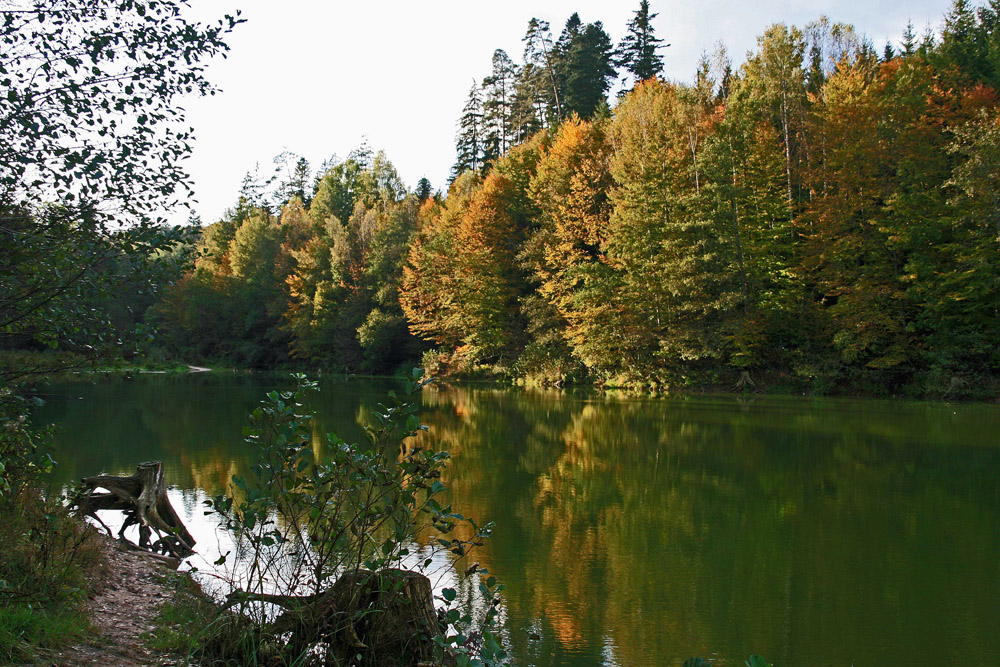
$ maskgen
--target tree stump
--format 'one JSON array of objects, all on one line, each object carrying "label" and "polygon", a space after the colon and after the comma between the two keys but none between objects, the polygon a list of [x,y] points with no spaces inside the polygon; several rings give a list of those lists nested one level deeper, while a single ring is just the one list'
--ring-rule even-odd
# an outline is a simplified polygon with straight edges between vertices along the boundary
[{"label": "tree stump", "polygon": [[[351,664],[401,667],[434,664],[434,644],[432,637],[443,632],[446,626],[439,620],[434,604],[430,580],[423,574],[403,569],[389,569],[381,571],[354,570],[343,573],[329,589],[318,594],[300,596],[255,594],[238,591],[230,595],[231,602],[251,600],[275,604],[284,611],[267,627],[267,633],[286,642],[293,656],[314,653],[316,647],[321,645],[328,664],[338,665]],[[444,664],[455,664],[449,655]]]},{"label": "tree stump", "polygon": [[[78,495],[74,503],[80,513],[92,517],[111,532],[95,513],[100,510],[121,510],[127,515],[117,536],[125,542],[124,532],[128,527],[138,524],[140,537],[138,546],[157,553],[168,554],[180,560],[192,554],[195,541],[169,502],[162,463],[155,461],[138,464],[135,474],[126,477],[101,475],[82,479],[82,484],[90,489]],[[158,538],[155,542],[150,543],[150,535],[155,531]],[[106,489],[109,493],[97,493],[98,488]]]}]

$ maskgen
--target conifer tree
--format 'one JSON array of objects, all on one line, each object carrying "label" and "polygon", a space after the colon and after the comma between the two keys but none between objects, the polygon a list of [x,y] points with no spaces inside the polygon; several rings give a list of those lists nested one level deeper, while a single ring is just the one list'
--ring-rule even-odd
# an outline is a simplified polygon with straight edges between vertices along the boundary
[{"label": "conifer tree", "polygon": [[902,56],[907,57],[913,55],[917,49],[916,35],[914,31],[914,27],[912,21],[909,21],[903,34],[902,49]]},{"label": "conifer tree", "polygon": [[416,187],[415,194],[421,204],[422,203],[433,195],[433,190],[430,182],[426,177],[422,177],[418,182]]},{"label": "conifer tree", "polygon": [[627,27],[627,33],[618,46],[616,53],[617,65],[632,74],[637,83],[660,75],[663,71],[663,61],[657,52],[664,40],[655,37],[651,21],[659,14],[650,13],[649,0],[641,0],[639,8]]},{"label": "conifer tree", "polygon": [[[563,117],[561,98],[556,71],[556,66],[553,55],[554,44],[552,40],[548,22],[535,18],[531,18],[526,33],[522,40],[525,44],[524,56],[525,68],[531,66],[532,70],[536,77],[536,86],[539,91],[544,91],[544,98],[548,108],[545,114],[547,125]],[[546,85],[542,85],[538,79],[547,80]]]},{"label": "conifer tree", "polygon": [[504,155],[512,144],[514,132],[512,125],[514,100],[514,89],[518,74],[516,66],[502,49],[497,49],[494,53],[492,61],[492,74],[483,80],[482,90],[484,94],[482,124],[483,166],[488,169],[496,160]]},{"label": "conifer tree", "polygon": [[460,130],[456,142],[456,149],[457,155],[456,162],[452,169],[452,179],[456,178],[466,171],[479,171],[483,164],[483,109],[481,93],[477,84],[473,83],[459,123]]},{"label": "conifer tree", "polygon": [[577,28],[572,34],[564,48],[560,50],[560,65],[564,103],[564,112],[567,116],[574,113],[583,118],[590,118],[606,99],[606,94],[615,75],[613,60],[613,51],[610,39],[600,21]]}]

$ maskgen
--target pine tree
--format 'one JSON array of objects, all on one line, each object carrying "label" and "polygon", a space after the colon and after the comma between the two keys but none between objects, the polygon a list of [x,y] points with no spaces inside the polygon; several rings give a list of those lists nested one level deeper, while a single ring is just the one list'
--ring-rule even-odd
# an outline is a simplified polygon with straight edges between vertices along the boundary
[{"label": "pine tree", "polygon": [[547,115],[548,108],[544,92],[547,85],[546,79],[535,65],[529,63],[519,69],[519,73],[514,90],[511,124],[513,143],[518,144],[526,140],[548,124]]},{"label": "pine tree", "polygon": [[635,13],[634,18],[628,23],[626,36],[621,41],[616,52],[616,64],[632,74],[636,82],[644,81],[660,75],[663,71],[662,57],[657,54],[657,50],[662,46],[663,40],[654,36],[652,21],[658,14],[649,12],[649,0],[641,0],[639,9]]},{"label": "pine tree", "polygon": [[978,80],[983,80],[987,74],[986,69],[987,61],[979,51],[977,22],[975,14],[969,0],[954,0],[951,8],[945,17],[945,23],[941,33],[942,41],[938,51],[946,64],[954,64],[971,76]]}]

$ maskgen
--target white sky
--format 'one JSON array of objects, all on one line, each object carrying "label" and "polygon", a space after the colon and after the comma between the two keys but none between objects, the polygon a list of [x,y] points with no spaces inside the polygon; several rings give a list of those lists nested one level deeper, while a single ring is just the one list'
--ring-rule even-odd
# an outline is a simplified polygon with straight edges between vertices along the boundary
[{"label": "white sky", "polygon": [[[329,155],[344,157],[365,138],[372,149],[385,151],[410,189],[425,175],[436,189],[443,189],[454,159],[456,124],[471,84],[489,74],[493,50],[503,47],[515,62],[521,63],[525,28],[533,16],[549,21],[555,38],[574,10],[585,23],[600,20],[616,45],[640,0],[511,0],[486,3],[475,0],[322,0],[195,0],[190,17],[204,21],[240,9],[247,20],[227,39],[232,49],[227,60],[214,59],[208,67],[208,78],[223,89],[217,96],[185,100],[188,122],[195,130],[194,154],[186,165],[195,182],[197,202],[192,206],[206,224],[215,221],[235,202],[243,176],[259,162],[262,173],[271,171],[273,157],[285,149],[306,157],[315,169]],[[888,38],[896,44],[910,19],[919,38],[928,24],[937,31],[951,0],[825,0],[742,2],[731,0],[651,0],[656,35],[673,45],[663,51],[667,79],[691,81],[698,57],[722,39],[737,66],[768,24],[780,22],[802,26],[824,14],[832,21],[850,23],[872,39],[879,53]]]}]

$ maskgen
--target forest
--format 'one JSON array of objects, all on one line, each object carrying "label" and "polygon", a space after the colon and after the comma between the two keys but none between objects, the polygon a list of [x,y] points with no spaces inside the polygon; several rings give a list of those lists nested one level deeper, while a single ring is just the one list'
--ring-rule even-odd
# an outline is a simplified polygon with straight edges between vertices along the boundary
[{"label": "forest", "polygon": [[[434,377],[556,387],[580,385],[648,392],[729,391],[997,400],[1000,379],[1000,0],[954,0],[940,26],[918,36],[912,25],[879,49],[858,28],[821,17],[803,26],[771,24],[740,63],[721,45],[705,53],[689,81],[667,77],[667,40],[653,32],[650,2],[641,0],[616,45],[601,24],[570,15],[558,35],[545,20],[528,20],[520,63],[498,49],[456,115],[455,160],[448,184],[405,184],[387,154],[366,144],[318,166],[288,151],[274,158],[274,172],[251,171],[222,219],[173,225],[161,213],[194,198],[193,183],[181,165],[194,149],[180,100],[218,92],[205,77],[205,63],[226,56],[241,13],[204,23],[186,19],[186,0],[59,0],[0,5],[0,405],[0,663],[35,662],[39,652],[92,634],[82,605],[105,574],[105,557],[58,494],[41,491],[54,468],[53,429],[32,420],[47,398],[73,410],[68,395],[45,391],[58,372],[126,368],[111,400],[87,402],[71,447],[95,463],[80,434],[120,430],[137,453],[143,433],[165,433],[194,476],[229,478],[250,505],[219,496],[209,503],[231,531],[273,548],[273,497],[296,497],[288,527],[330,525],[359,542],[326,541],[329,555],[373,555],[371,570],[402,563],[419,513],[442,535],[466,519],[429,497],[447,489],[441,471],[449,454],[408,444],[420,430],[417,404],[394,394],[366,417],[341,412],[341,422],[367,427],[369,451],[330,436],[316,449],[302,392],[316,384],[299,375],[299,391],[273,391],[251,414],[245,442],[263,457],[253,470],[283,472],[252,492],[225,457],[183,447],[241,405],[216,399],[236,374],[209,373],[208,419],[189,422],[184,410],[131,404],[134,370],[168,363],[324,372],[356,395],[364,382],[350,376],[407,373],[411,397]],[[661,401],[608,404],[615,390],[560,408],[563,393],[450,388],[445,381],[421,397],[440,436],[479,478],[454,481],[456,497],[495,493],[486,510],[514,507],[519,528],[553,538],[544,548],[530,613],[547,606],[591,551],[594,573],[623,573],[619,587],[639,586],[632,599],[689,598],[680,570],[689,567],[704,581],[722,581],[701,553],[714,548],[731,571],[734,553],[761,545],[774,590],[749,575],[746,597],[715,586],[725,628],[733,628],[730,600],[747,597],[755,626],[799,617],[821,633],[827,624],[788,610],[795,537],[821,580],[832,570],[881,576],[903,563],[905,586],[859,586],[877,626],[884,600],[922,611],[954,591],[983,633],[960,634],[963,654],[988,655],[991,607],[944,576],[968,563],[987,580],[991,544],[976,541],[995,486],[993,453],[976,441],[941,448],[916,430],[983,435],[983,418],[942,404],[944,420],[895,411],[859,437],[845,413],[823,408],[823,419],[768,406],[748,417],[755,398],[725,397],[746,428],[733,430],[720,416],[699,440],[695,412],[721,415],[709,402],[665,417]],[[660,560],[667,518],[690,547],[663,587],[641,582],[644,542]],[[628,653],[672,635],[614,613]],[[495,636],[461,633],[446,638],[461,655],[504,653]],[[359,506],[364,521],[396,520],[374,541],[372,523],[340,528],[346,513],[325,504],[330,498]],[[491,523],[437,544],[459,558],[485,541]],[[253,653],[285,642],[243,625],[234,643]],[[490,624],[500,615],[502,585],[491,575],[481,586]],[[189,613],[186,640],[224,635],[215,624]],[[489,486],[501,470],[532,486],[519,506],[506,485]],[[876,556],[854,567],[844,534],[875,545]],[[926,477],[944,485],[917,502],[895,493]],[[693,498],[723,500],[711,534]],[[470,434],[482,424],[497,425],[501,437],[478,450]],[[885,524],[857,522],[871,505],[894,508]],[[764,432],[772,421],[805,429],[799,439]],[[600,620],[574,610],[564,635]],[[337,564],[314,576],[317,588],[345,570]],[[573,588],[577,608],[603,589]],[[880,539],[888,531],[905,536],[900,551]],[[466,582],[487,572],[477,561],[462,571]],[[439,625],[473,618],[452,607]],[[606,529],[611,548],[573,535],[596,535]],[[528,552],[516,532],[503,549]],[[297,638],[282,649],[314,656]],[[649,438],[622,436],[637,421]],[[797,513],[811,529],[786,530]],[[381,488],[380,505],[361,496]],[[955,549],[969,557],[952,568]],[[837,436],[817,448],[820,433]]]},{"label": "forest", "polygon": [[[193,231],[198,259],[148,312],[171,353],[259,368],[288,364],[346,372],[385,373],[419,357],[437,373],[557,384],[581,382],[660,389],[706,386],[949,396],[993,393],[1000,364],[1000,115],[1000,2],[978,7],[956,0],[939,35],[916,36],[911,25],[880,53],[856,28],[821,18],[803,27],[772,24],[743,63],[735,67],[723,47],[703,57],[692,83],[666,81],[647,2],[642,2],[621,45],[614,48],[600,23],[584,24],[575,13],[556,40],[544,22],[530,21],[521,66],[498,49],[482,85],[474,87],[460,117],[454,175],[446,194],[434,193],[425,178],[409,192],[385,155],[363,147],[311,175],[308,162],[284,154],[271,182],[249,174],[236,205],[217,223]],[[635,83],[609,104],[606,97],[619,72]]]}]

